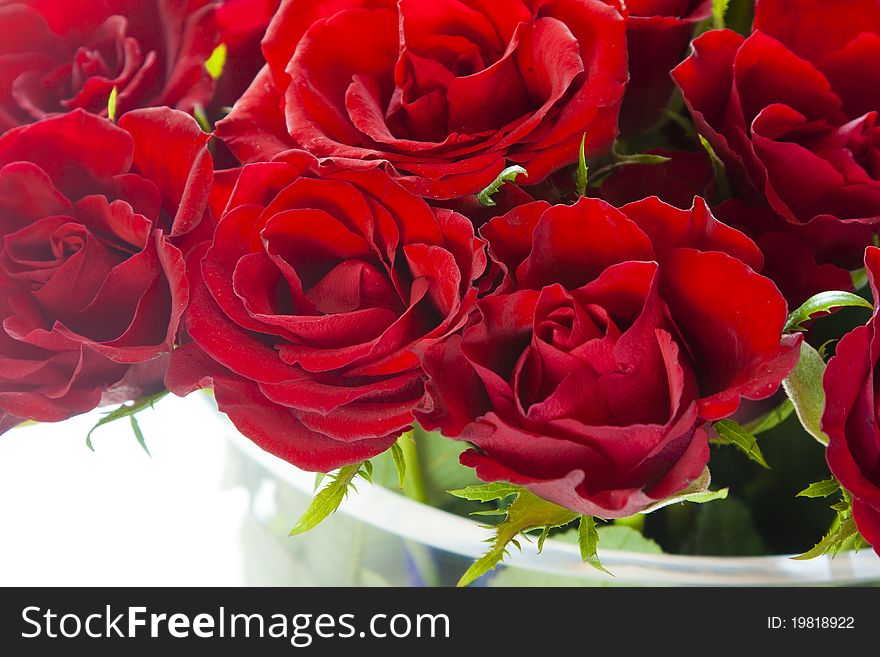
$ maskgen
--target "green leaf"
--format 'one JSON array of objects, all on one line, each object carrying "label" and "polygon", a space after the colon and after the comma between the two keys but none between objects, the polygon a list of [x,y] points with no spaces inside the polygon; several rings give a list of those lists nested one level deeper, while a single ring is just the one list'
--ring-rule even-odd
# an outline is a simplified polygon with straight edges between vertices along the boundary
[{"label": "green leaf", "polygon": [[851,307],[860,307],[873,309],[872,304],[860,296],[844,291],[826,291],[812,296],[797,309],[789,315],[784,328],[784,332],[792,332],[802,330],[802,324],[808,321],[815,313],[827,312],[834,308]]},{"label": "green leaf", "polygon": [[477,194],[477,200],[482,206],[489,207],[494,207],[496,203],[491,196],[498,192],[503,185],[508,182],[515,182],[517,175],[527,175],[527,170],[517,164],[506,168],[502,171],[494,181],[483,190]]},{"label": "green leaf", "polygon": [[117,115],[118,93],[118,88],[114,86],[109,96],[108,100],[107,109],[107,113],[108,117],[111,122],[116,123]]},{"label": "green leaf", "polygon": [[770,411],[750,422],[743,425],[745,429],[753,434],[759,434],[770,430],[785,421],[794,411],[794,407],[790,400],[786,398],[780,405]]},{"label": "green leaf", "polygon": [[727,177],[724,163],[718,157],[712,146],[702,135],[698,135],[700,143],[708,155],[712,166],[717,190],[716,201],[719,202],[729,199],[732,195],[730,184]]},{"label": "green leaf", "polygon": [[700,504],[727,498],[729,492],[728,488],[713,491],[708,489],[711,479],[709,469],[705,468],[700,476],[695,480],[691,484],[688,488],[678,494],[660,501],[646,508],[642,513],[650,513],[669,505],[681,502],[690,502]]},{"label": "green leaf", "polygon": [[[156,402],[168,394],[168,390],[163,390],[159,392],[142,398],[129,404],[124,404],[111,411],[107,412],[92,428],[88,433],[86,439],[86,446],[94,452],[94,448],[91,439],[93,433],[100,427],[125,417],[132,417],[139,412],[148,408],[152,408]],[[139,442],[142,442],[143,435],[138,427],[135,431],[135,435]]]},{"label": "green leaf", "polygon": [[145,438],[139,426],[139,424],[134,414],[129,416],[131,426],[137,440],[140,445],[147,455],[151,457],[151,454],[146,444]]},{"label": "green leaf", "polygon": [[661,155],[646,153],[636,153],[638,154],[618,155],[618,164],[622,165],[629,164],[655,165],[670,161],[671,158]]},{"label": "green leaf", "polygon": [[463,499],[484,502],[503,499],[511,495],[517,494],[522,492],[522,488],[514,485],[502,482],[497,482],[480,485],[468,486],[462,489],[448,491],[450,494]]},{"label": "green leaf", "polygon": [[737,423],[731,420],[722,420],[715,423],[715,428],[718,437],[716,443],[724,445],[734,445],[746,454],[748,458],[765,468],[769,469],[769,465],[766,461],[757,443],[755,436]]},{"label": "green leaf", "polygon": [[713,0],[712,7],[712,17],[713,27],[716,29],[725,29],[725,18],[730,0]]},{"label": "green leaf", "polygon": [[579,160],[577,172],[577,181],[576,190],[579,197],[585,196],[588,185],[588,168],[586,163],[585,150],[585,142],[586,134],[585,132],[580,143],[579,156]]},{"label": "green leaf", "polygon": [[355,477],[362,472],[362,463],[343,467],[334,474],[328,476],[332,480],[315,495],[309,507],[297,522],[290,532],[290,537],[307,532],[317,526],[328,516],[335,511],[347,496],[349,487]]},{"label": "green leaf", "polygon": [[825,535],[812,549],[801,555],[791,558],[795,560],[809,560],[829,553],[835,556],[843,549],[848,541],[852,541],[859,536],[858,531],[853,518],[849,517]]},{"label": "green leaf", "polygon": [[828,350],[831,345],[839,341],[837,338],[833,338],[826,341],[819,347],[818,352],[823,361],[827,361],[829,357],[828,354]]},{"label": "green leaf", "polygon": [[825,403],[825,396],[822,382],[825,369],[825,363],[817,351],[805,341],[801,343],[801,354],[797,365],[793,372],[783,381],[783,388],[794,406],[795,411],[803,427],[820,443],[827,446],[828,438],[821,428],[821,420]]},{"label": "green leaf", "polygon": [[709,490],[699,493],[693,493],[673,498],[672,502],[689,502],[697,504],[703,504],[718,500],[723,500],[727,498],[729,493],[729,488],[726,487],[718,490]]},{"label": "green leaf", "polygon": [[313,492],[317,491],[321,484],[326,474],[318,471],[315,476],[314,484],[313,488]]},{"label": "green leaf", "polygon": [[222,43],[213,50],[209,57],[205,62],[204,66],[212,79],[216,80],[220,78],[223,72],[226,63],[228,51],[226,44]]},{"label": "green leaf", "polygon": [[807,488],[798,493],[796,497],[817,498],[822,498],[827,497],[840,491],[840,487],[839,482],[835,479],[829,479],[810,484]]},{"label": "green leaf", "polygon": [[400,444],[397,441],[391,445],[391,453],[398,476],[399,480],[399,487],[402,491],[404,488],[406,477],[406,462],[403,450]]},{"label": "green leaf", "polygon": [[595,518],[582,514],[578,528],[578,543],[582,560],[594,568],[602,572],[614,576],[609,571],[602,566],[597,553],[600,538],[597,531]]},{"label": "green leaf", "polygon": [[372,464],[368,459],[362,463],[362,468],[358,471],[358,475],[359,475],[368,482],[372,484],[372,478],[373,468]]},{"label": "green leaf", "polygon": [[[489,541],[492,545],[487,553],[475,561],[458,582],[458,586],[466,586],[497,566],[508,553],[507,548],[510,543],[519,548],[518,536],[528,531],[538,529],[547,530],[568,524],[577,518],[577,514],[540,498],[524,489],[517,488],[516,497],[508,508],[505,520],[493,527],[494,537]],[[543,547],[543,540],[539,538],[539,545]]]}]

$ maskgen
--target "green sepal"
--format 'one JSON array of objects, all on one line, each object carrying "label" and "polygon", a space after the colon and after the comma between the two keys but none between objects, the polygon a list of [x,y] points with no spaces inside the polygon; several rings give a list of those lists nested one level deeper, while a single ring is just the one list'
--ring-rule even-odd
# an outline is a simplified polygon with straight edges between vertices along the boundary
[{"label": "green sepal", "polygon": [[355,490],[353,482],[354,478],[359,475],[363,476],[367,471],[366,462],[346,466],[334,473],[327,476],[331,481],[316,494],[309,506],[291,530],[289,535],[294,536],[304,533],[316,527],[327,517],[337,509],[347,496],[350,487]]},{"label": "green sepal", "polygon": [[[517,538],[526,531],[541,529],[545,535],[547,530],[568,524],[577,518],[577,514],[538,497],[525,489],[515,487],[515,498],[507,509],[506,519],[493,527],[494,537],[488,540],[492,545],[488,552],[474,562],[457,583],[460,587],[468,585],[484,574],[497,567],[508,553],[507,547],[511,544],[520,548]],[[506,498],[509,494],[500,489],[488,499],[500,499],[499,495]],[[543,539],[539,537],[539,546],[543,548]],[[484,488],[477,486],[463,490]],[[479,499],[468,497],[464,499]]]},{"label": "green sepal", "polygon": [[853,307],[859,307],[873,309],[872,304],[865,299],[853,293],[842,291],[825,291],[812,296],[797,309],[790,314],[784,327],[784,331],[788,333],[803,330],[802,325],[811,319],[813,315],[822,312],[827,312],[834,308]]},{"label": "green sepal", "polygon": [[698,135],[698,140],[708,155],[713,170],[717,193],[716,201],[719,202],[729,199],[732,195],[731,187],[726,173],[726,169],[724,164],[717,155],[711,144],[702,135]]},{"label": "green sepal", "polygon": [[686,489],[675,495],[659,501],[643,510],[641,513],[648,514],[669,505],[682,502],[688,502],[700,504],[727,498],[729,492],[728,488],[716,490],[709,490],[711,479],[709,469],[705,468],[699,477],[690,484]]},{"label": "green sepal", "polygon": [[151,454],[146,444],[145,438],[137,420],[136,415],[132,414],[129,417],[132,430],[138,442],[147,455],[151,457]]},{"label": "green sepal", "polygon": [[576,190],[578,196],[581,197],[585,196],[588,185],[588,168],[586,163],[585,150],[585,146],[586,132],[582,138],[579,150],[579,157],[577,173]]},{"label": "green sepal", "polygon": [[477,194],[477,200],[479,204],[485,207],[492,207],[496,206],[496,202],[492,198],[493,195],[498,192],[503,185],[508,182],[515,182],[518,175],[528,175],[527,170],[521,166],[517,165],[506,167],[490,185]]},{"label": "green sepal", "polygon": [[468,486],[462,489],[452,490],[448,491],[450,494],[460,498],[473,501],[486,502],[494,500],[499,500],[523,492],[522,488],[515,485],[502,482],[496,482],[487,484]]},{"label": "green sepal", "polygon": [[403,449],[399,443],[396,440],[391,447],[391,454],[398,475],[400,491],[404,489],[406,477],[406,461]]},{"label": "green sepal", "polygon": [[669,157],[650,153],[637,153],[635,154],[617,155],[617,164],[620,165],[636,164],[647,165],[655,165],[664,163],[672,160]]},{"label": "green sepal", "polygon": [[[91,439],[93,433],[100,427],[120,419],[127,417],[134,418],[134,415],[147,408],[153,408],[154,404],[168,394],[168,390],[163,390],[155,394],[146,396],[129,404],[123,404],[113,410],[106,413],[88,432],[86,438],[86,446],[94,452],[94,448]],[[131,424],[136,438],[148,454],[143,435],[135,420]]]},{"label": "green sepal", "polygon": [[780,405],[755,419],[743,425],[744,428],[751,433],[756,435],[772,429],[787,419],[794,411],[794,407],[790,399],[786,398]]},{"label": "green sepal", "polygon": [[795,560],[809,560],[827,554],[835,556],[845,547],[848,542],[861,543],[859,532],[852,517],[848,517],[835,528],[830,531],[811,549],[803,554],[791,558]]},{"label": "green sepal", "polygon": [[762,453],[754,435],[739,424],[731,420],[722,420],[715,423],[714,427],[718,436],[713,442],[722,445],[733,445],[740,449],[749,459],[757,463],[763,467],[769,469],[770,467]]},{"label": "green sepal", "polygon": [[840,491],[840,483],[834,478],[812,483],[808,487],[797,494],[797,497],[816,498],[821,498],[828,497]]},{"label": "green sepal", "polygon": [[821,428],[821,420],[825,403],[825,395],[823,385],[823,378],[825,370],[825,363],[821,356],[814,348],[804,341],[801,345],[801,354],[796,367],[792,372],[783,382],[783,388],[793,404],[797,416],[805,430],[823,445],[828,445],[828,438]]},{"label": "green sepal", "polygon": [[584,562],[603,573],[613,576],[613,574],[603,567],[598,556],[598,550],[599,536],[594,518],[587,515],[581,515],[578,529],[578,543],[581,557]]},{"label": "green sepal", "polygon": [[812,549],[801,555],[792,558],[798,560],[808,560],[822,555],[829,554],[834,557],[843,550],[852,549],[857,551],[867,543],[860,534],[854,520],[852,512],[852,497],[846,490],[840,487],[838,482],[832,479],[812,484],[798,495],[808,497],[827,497],[839,492],[842,498],[830,507],[837,514],[830,530]]}]

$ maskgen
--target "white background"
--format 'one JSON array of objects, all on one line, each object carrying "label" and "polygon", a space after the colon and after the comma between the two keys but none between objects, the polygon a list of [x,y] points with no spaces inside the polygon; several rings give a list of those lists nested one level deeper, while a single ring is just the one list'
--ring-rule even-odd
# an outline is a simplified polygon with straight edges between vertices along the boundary
[{"label": "white background", "polygon": [[92,436],[95,453],[84,445],[87,432],[101,416],[98,411],[60,423],[19,427],[0,436],[0,586],[75,585],[238,585],[246,583],[238,535],[249,498],[242,488],[223,489],[225,439],[198,421],[205,415],[194,411],[201,401],[192,397],[185,399],[168,397],[137,416],[153,458],[147,455],[136,441],[127,418],[99,428]]}]

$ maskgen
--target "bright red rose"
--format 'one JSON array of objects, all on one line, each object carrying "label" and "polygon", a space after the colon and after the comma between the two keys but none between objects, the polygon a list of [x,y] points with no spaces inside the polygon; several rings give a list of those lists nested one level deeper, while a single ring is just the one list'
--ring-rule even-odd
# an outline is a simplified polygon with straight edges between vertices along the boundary
[{"label": "bright red rose", "polygon": [[627,77],[625,27],[618,12],[598,0],[399,0],[286,0],[273,20],[262,47],[268,64],[229,116],[218,124],[218,134],[243,162],[262,161],[295,146],[349,168],[381,167],[413,193],[436,198],[450,198],[480,191],[511,161],[529,169],[529,182],[538,182],[553,171],[576,160],[583,134],[588,156],[605,151],[615,137],[618,112]]},{"label": "bright red rose", "polygon": [[212,0],[0,0],[0,132],[56,113],[67,112],[77,108],[105,116],[111,91],[117,87],[117,115],[136,108],[167,105],[189,112],[197,105],[206,105],[211,99],[213,84],[203,66],[218,43]]},{"label": "bright red rose", "polygon": [[796,227],[822,261],[855,267],[880,218],[880,126],[875,125],[880,104],[880,5],[873,0],[860,0],[835,4],[833,10],[821,0],[761,0],[757,6],[753,33],[747,38],[728,30],[708,32],[694,41],[694,54],[672,72],[700,132],[706,136],[723,159],[740,192],[762,198],[789,223]]},{"label": "bright red rose", "polygon": [[711,16],[712,0],[602,0],[608,4],[617,8],[626,19],[630,79],[621,109],[620,124],[621,132],[625,135],[635,135],[651,127],[660,117],[669,100],[674,85],[670,77],[670,71],[683,60],[697,24]]},{"label": "bright red rose", "polygon": [[781,337],[788,309],[772,282],[754,272],[762,265],[761,252],[746,236],[716,221],[699,198],[691,211],[680,210],[651,198],[616,209],[601,200],[583,198],[572,206],[531,203],[489,222],[480,232],[490,243],[490,253],[507,275],[499,290],[477,303],[479,311],[462,334],[427,350],[423,365],[428,377],[428,405],[416,414],[424,425],[477,446],[461,458],[485,481],[504,480],[525,486],[542,497],[576,511],[605,518],[627,516],[688,487],[702,475],[709,456],[706,423],[733,414],[742,399],[760,399],[772,395],[797,362],[800,336]]},{"label": "bright red rose", "polygon": [[168,383],[180,395],[213,383],[218,404],[242,433],[267,450],[307,470],[327,471],[374,456],[388,448],[413,420],[412,409],[422,400],[424,388],[418,353],[462,327],[478,296],[474,283],[486,267],[485,247],[465,217],[446,209],[434,210],[378,170],[319,173],[311,155],[291,152],[288,160],[244,166],[230,186],[222,173],[217,182],[218,204],[226,206],[212,242],[194,251],[187,261],[193,292],[185,326],[193,343],[175,351]]},{"label": "bright red rose", "polygon": [[[880,555],[880,425],[880,315],[876,309],[867,325],[856,328],[841,339],[836,348],[835,356],[829,361],[824,377],[823,385],[826,396],[826,405],[822,420],[822,428],[830,440],[827,451],[827,459],[831,471],[845,489],[852,494],[854,520],[861,533]],[[865,254],[865,263],[876,305],[880,299],[880,248],[869,247]]]},{"label": "bright red rose", "polygon": [[190,116],[165,108],[132,111],[121,119],[120,126],[80,110],[10,130],[0,137],[0,344],[0,431],[24,419],[59,421],[105,404],[127,401],[161,389],[167,363],[188,298],[184,258],[169,236],[199,225],[207,204],[205,177],[210,185],[210,172],[192,163],[210,161],[204,135]]}]

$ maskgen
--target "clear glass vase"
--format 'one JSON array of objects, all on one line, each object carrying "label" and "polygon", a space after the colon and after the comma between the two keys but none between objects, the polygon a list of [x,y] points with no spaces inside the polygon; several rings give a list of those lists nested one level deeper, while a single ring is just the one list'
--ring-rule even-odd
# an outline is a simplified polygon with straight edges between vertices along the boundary
[{"label": "clear glass vase", "polygon": [[[302,471],[265,452],[240,435],[224,416],[214,412],[210,420],[228,437],[227,485],[243,486],[250,494],[250,506],[241,531],[248,581],[254,585],[377,586],[453,586],[474,559],[485,552],[488,532],[476,522],[412,500],[383,487],[362,482],[337,511],[314,530],[291,539],[287,533],[313,497],[316,475]],[[539,555],[534,543],[522,542],[522,553],[514,549],[503,566],[478,580],[476,586],[563,586],[658,585],[735,586],[800,585],[847,585],[880,583],[880,558],[869,549],[805,561],[794,561],[787,555],[752,557],[703,557],[602,550],[600,557],[613,578],[582,563],[576,545],[548,539]]]}]

